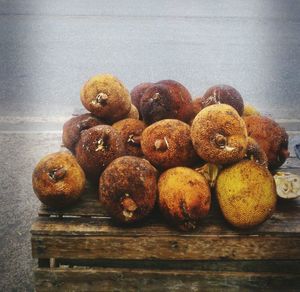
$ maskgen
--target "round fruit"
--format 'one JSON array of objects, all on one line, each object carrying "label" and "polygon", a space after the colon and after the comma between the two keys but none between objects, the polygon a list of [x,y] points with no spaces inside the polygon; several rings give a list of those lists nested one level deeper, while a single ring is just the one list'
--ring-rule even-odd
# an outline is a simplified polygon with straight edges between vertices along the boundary
[{"label": "round fruit", "polygon": [[280,167],[286,160],[289,156],[288,145],[288,135],[284,129],[271,119],[263,116],[249,116],[244,118],[247,127],[248,135],[254,139],[259,145],[266,154],[268,159],[268,165],[270,169],[274,169]]},{"label": "round fruit", "polygon": [[99,195],[100,201],[114,219],[120,222],[127,223],[135,222],[144,218],[151,212],[155,204],[157,192],[157,170],[146,160],[141,158],[130,156],[123,156],[113,161],[105,170],[102,174],[99,181]]},{"label": "round fruit", "polygon": [[216,188],[217,196],[221,210],[226,220],[234,226],[240,228],[250,228],[263,222],[273,214],[276,204],[276,189],[274,180],[270,172],[264,167],[251,160],[244,160],[225,169],[220,173],[217,179]]},{"label": "round fruit", "polygon": [[193,148],[190,136],[190,126],[181,121],[173,119],[166,119],[155,123],[147,127],[142,134],[141,144],[142,150],[145,156],[151,163],[160,168],[165,169],[177,166],[186,166],[191,165],[197,160],[197,156]]},{"label": "round fruit", "polygon": [[88,177],[92,179],[98,179],[100,174],[106,167],[109,163],[118,157],[124,155],[125,151],[125,147],[123,142],[119,134],[113,127],[106,125],[101,125],[89,129],[81,133],[81,137],[76,146],[75,151],[76,155],[76,159],[83,169]]},{"label": "round fruit", "polygon": [[192,123],[191,132],[191,136],[194,148],[199,156],[206,161],[215,164],[228,164],[236,162],[244,158],[247,147],[247,133],[245,124],[243,120],[239,115],[234,108],[226,104],[217,104],[206,107],[199,112]]},{"label": "round fruit", "polygon": [[85,188],[85,174],[77,162],[74,156],[66,152],[56,152],[46,156],[39,161],[34,170],[32,176],[32,183],[33,189],[40,201],[50,207],[61,208],[71,205],[77,201]]},{"label": "round fruit", "polygon": [[63,132],[62,139],[64,146],[73,152],[76,144],[80,138],[81,133],[82,131],[90,128],[95,126],[104,124],[103,122],[96,117],[89,113],[87,113],[72,118],[63,124]]},{"label": "round fruit", "polygon": [[253,106],[249,104],[245,104],[244,108],[243,117],[255,115],[259,115],[258,116],[261,114],[257,111],[257,109],[253,107]]},{"label": "round fruit", "polygon": [[211,105],[220,103],[225,104],[231,105],[234,109],[235,108],[239,115],[242,116],[244,109],[244,103],[242,97],[238,91],[234,88],[232,86],[226,85],[220,84],[222,85],[216,85],[209,88],[205,93],[202,98],[202,103],[204,107]]},{"label": "round fruit", "polygon": [[125,151],[126,155],[136,156],[141,157],[143,156],[143,153],[141,149],[141,136],[143,131],[146,127],[146,125],[142,121],[135,119],[126,119],[119,121],[112,125],[112,127],[118,131],[123,142],[125,146]]},{"label": "round fruit", "polygon": [[137,108],[138,111],[140,116],[141,116],[140,105],[140,101],[144,93],[153,83],[147,82],[148,83],[143,83],[139,84],[132,89],[130,93],[131,97],[131,101],[133,105]]},{"label": "round fruit", "polygon": [[114,122],[121,119],[128,114],[130,110],[131,104],[130,96],[128,91],[120,81],[115,77],[109,74],[103,74],[101,75],[97,75],[88,80],[85,84],[81,90],[81,101],[85,108],[92,113],[97,116],[105,120],[112,122]]},{"label": "round fruit", "polygon": [[175,81],[171,80],[163,80],[149,87],[144,93],[141,99],[140,104],[140,109],[143,119],[146,124],[151,124],[157,121],[164,119],[176,119],[188,122],[191,118],[193,114],[193,110],[191,102],[192,101],[191,96],[187,89],[181,84]]},{"label": "round fruit", "polygon": [[198,226],[201,219],[207,215],[209,211],[211,202],[211,195],[208,183],[204,176],[189,168],[183,167],[176,167],[166,171],[160,176],[158,184],[159,196],[159,205],[160,209],[169,222],[177,227],[181,230],[186,231],[195,229]]}]

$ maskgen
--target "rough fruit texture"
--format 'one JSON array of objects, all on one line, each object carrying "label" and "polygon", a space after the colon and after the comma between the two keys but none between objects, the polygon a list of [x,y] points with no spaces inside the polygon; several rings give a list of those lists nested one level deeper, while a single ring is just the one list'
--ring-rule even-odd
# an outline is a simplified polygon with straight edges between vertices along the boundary
[{"label": "rough fruit texture", "polygon": [[63,124],[63,132],[62,139],[64,146],[73,152],[76,144],[80,138],[81,132],[95,126],[104,124],[104,122],[99,119],[91,114],[90,113],[86,113],[72,118]]},{"label": "rough fruit texture", "polygon": [[232,86],[220,84],[221,85],[216,85],[211,87],[206,91],[201,100],[204,107],[206,107],[210,105],[221,103],[223,104],[227,104],[235,108],[239,115],[242,116],[243,114],[244,108],[244,104],[243,99],[239,92],[234,88]]},{"label": "rough fruit texture", "polygon": [[124,117],[129,113],[131,106],[131,101],[130,96],[128,90],[124,86],[117,78],[112,75],[108,74],[104,74],[100,75],[97,75],[88,80],[85,84],[81,90],[81,101],[85,108],[92,113],[97,116],[105,120],[112,122],[118,121]]},{"label": "rough fruit texture", "polygon": [[126,155],[142,157],[143,153],[141,147],[141,136],[143,131],[146,127],[146,125],[142,121],[135,119],[126,119],[119,121],[112,125],[112,127],[118,131],[123,142],[125,146],[125,153]]},{"label": "rough fruit texture", "polygon": [[83,169],[88,177],[92,179],[98,179],[101,173],[109,163],[120,156],[124,155],[125,151],[125,147],[123,142],[119,134],[113,127],[106,125],[101,125],[89,129],[83,132],[79,141],[76,146],[75,152],[76,154],[76,159]]},{"label": "rough fruit texture", "polygon": [[102,174],[99,181],[99,199],[110,215],[116,220],[123,223],[130,223],[138,221],[142,219],[148,215],[154,207],[157,195],[157,170],[146,160],[141,158],[130,156],[123,156],[113,161],[105,170]]},{"label": "rough fruit texture", "polygon": [[249,104],[245,104],[244,107],[243,117],[255,115],[258,115],[259,117],[260,114],[257,109],[253,106]]},{"label": "rough fruit texture", "polygon": [[171,80],[163,80],[149,87],[144,93],[141,99],[140,104],[140,109],[143,119],[146,124],[151,124],[155,122],[159,121],[163,119],[177,119],[182,121],[187,122],[191,119],[193,114],[193,110],[191,102],[192,101],[191,96],[187,89],[181,84],[175,81]]},{"label": "rough fruit texture", "polygon": [[211,195],[208,183],[204,176],[191,169],[184,167],[176,167],[166,171],[160,176],[158,184],[159,196],[159,206],[161,211],[167,220],[173,225],[184,231],[192,230],[196,228],[203,217],[207,215],[209,211],[211,202]]},{"label": "rough fruit texture", "polygon": [[234,226],[240,228],[251,228],[263,222],[273,214],[276,204],[276,191],[274,179],[269,171],[264,167],[251,160],[244,160],[225,169],[220,173],[217,179],[216,188],[217,196],[221,210],[226,220]]},{"label": "rough fruit texture", "polygon": [[140,116],[138,111],[136,107],[132,104],[131,103],[131,107],[129,113],[123,118],[125,119],[129,118],[136,119],[138,120]]},{"label": "rough fruit texture", "polygon": [[256,141],[253,138],[249,137],[248,136],[248,141],[247,148],[246,157],[251,160],[252,160],[261,165],[265,167],[268,167],[268,160],[266,154]]},{"label": "rough fruit texture", "polygon": [[50,207],[57,208],[62,208],[71,205],[77,201],[85,188],[85,174],[77,162],[74,156],[66,152],[56,152],[46,156],[39,161],[34,170],[32,176],[32,183],[33,189],[40,201]]},{"label": "rough fruit texture", "polygon": [[234,108],[226,104],[217,104],[206,107],[199,112],[192,123],[191,132],[191,136],[194,148],[199,156],[206,161],[215,164],[228,164],[236,162],[244,158],[247,148],[247,133],[245,124],[243,120],[239,115]]},{"label": "rough fruit texture", "polygon": [[248,135],[256,141],[266,154],[268,159],[268,165],[270,169],[274,169],[280,167],[286,160],[289,156],[288,145],[288,135],[284,129],[279,126],[276,122],[269,118],[262,116],[249,116],[244,118],[247,127]]},{"label": "rough fruit texture", "polygon": [[140,106],[140,102],[143,95],[147,88],[148,89],[154,83],[146,82],[144,83],[139,84],[132,89],[130,93],[131,97],[131,101],[133,105],[137,108],[138,111],[140,116],[141,116]]},{"label": "rough fruit texture", "polygon": [[142,135],[141,144],[142,150],[146,158],[153,164],[161,169],[165,169],[177,166],[185,166],[192,165],[197,160],[197,156],[193,148],[190,136],[190,126],[178,120],[172,119],[165,119],[149,126],[143,131]]}]

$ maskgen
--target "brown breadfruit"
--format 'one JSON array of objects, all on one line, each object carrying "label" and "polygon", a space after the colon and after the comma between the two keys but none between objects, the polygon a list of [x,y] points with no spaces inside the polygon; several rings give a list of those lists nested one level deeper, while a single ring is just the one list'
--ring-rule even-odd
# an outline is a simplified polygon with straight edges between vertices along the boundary
[{"label": "brown breadfruit", "polygon": [[106,125],[99,125],[82,132],[81,137],[76,146],[75,151],[76,155],[76,159],[83,169],[88,177],[92,179],[98,179],[101,173],[109,163],[118,157],[124,155],[125,151],[125,147],[121,137],[117,131],[113,127]]},{"label": "brown breadfruit", "polygon": [[100,75],[96,75],[86,82],[81,90],[81,101],[85,108],[93,114],[105,120],[112,122],[118,121],[124,117],[129,113],[131,106],[130,96],[128,91],[120,81],[115,77],[109,74],[104,74]]},{"label": "brown breadfruit", "polygon": [[194,148],[199,156],[206,161],[215,164],[228,164],[236,162],[244,158],[247,148],[247,133],[245,123],[234,108],[226,104],[216,104],[207,107],[201,110],[194,119],[191,129],[191,136]]},{"label": "brown breadfruit", "polygon": [[144,93],[153,83],[147,82],[139,84],[132,89],[130,93],[131,97],[131,101],[133,105],[137,108],[140,118],[142,115],[141,116],[140,105],[140,101]]},{"label": "brown breadfruit", "polygon": [[136,119],[132,119],[128,118],[130,119],[126,119],[119,121],[112,125],[112,127],[118,131],[123,142],[125,146],[125,153],[126,155],[142,157],[143,153],[141,149],[141,135],[146,126],[143,121],[141,121]]},{"label": "brown breadfruit", "polygon": [[181,121],[173,119],[166,119],[155,123],[147,127],[142,134],[141,144],[142,150],[146,158],[153,164],[161,169],[165,169],[177,166],[188,166],[193,164],[197,160],[197,156],[193,148],[190,135],[190,126]]},{"label": "brown breadfruit", "polygon": [[95,126],[104,124],[105,123],[95,116],[89,113],[87,113],[72,118],[66,122],[64,123],[63,128],[62,141],[65,147],[69,149],[70,151],[74,152],[76,143],[77,143],[80,137],[80,135],[82,131],[90,128]]},{"label": "brown breadfruit", "polygon": [[246,158],[250,159],[263,166],[268,167],[268,160],[266,154],[256,141],[252,138],[248,136],[247,150],[246,154]]},{"label": "brown breadfruit", "polygon": [[132,119],[136,119],[138,120],[140,116],[139,117],[139,113],[136,107],[132,104],[131,103],[131,108],[129,112],[123,119],[132,118]]},{"label": "brown breadfruit", "polygon": [[32,176],[32,183],[33,189],[40,201],[50,207],[57,208],[63,208],[71,205],[77,201],[84,190],[86,181],[84,172],[83,171],[77,162],[74,156],[67,152],[56,152],[46,156],[39,161],[34,170]]},{"label": "brown breadfruit", "polygon": [[244,118],[247,127],[248,135],[254,139],[259,145],[266,154],[268,159],[268,165],[269,169],[274,169],[280,167],[286,160],[289,156],[288,145],[288,135],[284,129],[271,119],[263,116],[249,116]]},{"label": "brown breadfruit", "polygon": [[105,170],[102,174],[99,181],[99,199],[108,212],[116,221],[124,223],[131,223],[141,220],[149,214],[153,208],[155,204],[157,193],[157,170],[146,160],[141,158],[130,156],[123,156],[113,161]]},{"label": "brown breadfruit", "polygon": [[243,99],[239,92],[234,88],[232,86],[220,84],[221,85],[216,85],[209,88],[204,94],[202,98],[202,101],[203,107],[207,107],[207,106],[215,104],[222,103],[230,105],[234,108],[235,108],[239,115],[242,116],[244,109],[244,104]]},{"label": "brown breadfruit", "polygon": [[187,231],[195,229],[200,223],[202,218],[208,214],[211,202],[211,195],[208,183],[204,176],[189,168],[185,167],[175,167],[166,171],[160,176],[158,184],[159,196],[159,206],[161,211],[168,221],[183,231]]},{"label": "brown breadfruit", "polygon": [[183,85],[178,82],[170,80],[164,80],[150,86],[144,93],[141,99],[140,104],[140,109],[143,119],[146,124],[151,124],[157,121],[164,119],[177,119],[186,122],[190,120],[193,114],[193,110],[191,102],[192,101],[191,96],[187,89]]},{"label": "brown breadfruit", "polygon": [[192,101],[193,113],[192,117],[189,122],[189,125],[192,125],[192,123],[195,117],[203,108],[202,101],[201,102],[202,98],[203,97],[197,97],[193,100]]},{"label": "brown breadfruit", "polygon": [[241,228],[251,228],[263,222],[273,214],[276,204],[276,189],[274,180],[267,168],[251,160],[244,160],[222,170],[217,179],[216,188],[217,196],[221,211],[227,221],[236,227]]}]

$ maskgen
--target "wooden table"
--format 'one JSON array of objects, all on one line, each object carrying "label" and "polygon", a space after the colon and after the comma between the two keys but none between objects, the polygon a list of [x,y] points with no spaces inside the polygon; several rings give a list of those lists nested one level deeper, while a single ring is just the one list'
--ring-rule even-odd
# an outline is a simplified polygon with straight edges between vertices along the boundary
[{"label": "wooden table", "polygon": [[[197,291],[201,289],[242,288],[255,289],[253,288],[291,289],[300,287],[300,200],[278,201],[277,210],[271,218],[256,228],[245,231],[236,230],[225,222],[215,201],[209,215],[195,233],[181,233],[167,226],[156,210],[145,222],[133,227],[115,226],[98,201],[96,188],[88,187],[82,199],[76,206],[60,212],[41,206],[38,217],[32,226],[32,256],[38,259],[38,267],[34,270],[36,291],[90,291],[94,290],[107,291],[190,291]],[[290,132],[291,158],[283,165],[282,170],[300,174],[300,161],[295,157],[292,146],[300,137]]]}]

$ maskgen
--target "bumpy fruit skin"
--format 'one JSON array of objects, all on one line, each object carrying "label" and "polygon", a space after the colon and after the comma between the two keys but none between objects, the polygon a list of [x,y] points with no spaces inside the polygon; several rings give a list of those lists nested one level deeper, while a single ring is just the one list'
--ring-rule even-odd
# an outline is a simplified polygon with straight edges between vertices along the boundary
[{"label": "bumpy fruit skin", "polygon": [[130,118],[139,120],[140,116],[137,108],[132,104],[131,103],[131,107],[129,113],[122,119],[125,119]]},{"label": "bumpy fruit skin", "polygon": [[251,228],[263,222],[272,215],[275,209],[277,199],[275,182],[270,172],[264,167],[251,160],[244,160],[225,169],[220,173],[217,179],[216,188],[217,196],[221,210],[226,220],[234,226],[240,228]]},{"label": "bumpy fruit skin", "polygon": [[136,119],[132,119],[128,118],[130,119],[126,119],[119,121],[112,125],[112,127],[118,131],[123,142],[125,146],[125,154],[127,155],[140,157],[144,156],[141,148],[141,136],[143,131],[146,127],[146,125],[141,121]]},{"label": "bumpy fruit skin", "polygon": [[267,155],[269,169],[274,169],[280,167],[286,160],[289,156],[288,145],[288,135],[284,129],[271,119],[263,116],[249,116],[244,118],[247,127],[248,135],[254,139],[259,145]]},{"label": "bumpy fruit skin", "polygon": [[243,114],[244,108],[244,104],[243,99],[239,92],[234,88],[233,87],[228,85],[220,84],[221,85],[216,85],[209,88],[204,94],[202,98],[202,103],[204,107],[215,104],[222,103],[230,105],[234,108],[235,108],[239,115],[242,116]]},{"label": "bumpy fruit skin", "polygon": [[249,104],[245,104],[244,107],[243,117],[255,115],[259,115],[258,116],[261,114],[257,111],[257,109],[253,107],[253,106]]},{"label": "bumpy fruit skin", "polygon": [[215,104],[202,109],[197,115],[192,123],[191,132],[191,136],[194,148],[199,156],[206,161],[215,164],[230,164],[238,161],[244,158],[247,148],[247,133],[245,124],[243,120],[239,115],[234,108],[226,104]]},{"label": "bumpy fruit skin", "polygon": [[99,176],[109,163],[115,159],[125,154],[125,147],[123,142],[119,134],[113,127],[106,125],[101,125],[89,129],[81,133],[81,137],[76,146],[75,151],[77,160],[85,172],[86,176],[94,180],[98,180]]},{"label": "bumpy fruit skin", "polygon": [[211,203],[211,195],[208,183],[204,176],[189,168],[183,167],[175,167],[177,168],[172,168],[166,171],[160,176],[158,184],[159,196],[159,206],[161,211],[170,223],[183,231],[187,231],[195,229],[198,226],[201,219],[207,215],[209,211]]},{"label": "bumpy fruit skin", "polygon": [[71,119],[64,123],[63,128],[62,141],[65,147],[69,149],[70,151],[74,152],[75,148],[74,150],[76,144],[80,138],[81,132],[95,126],[104,124],[104,122],[99,119],[91,114],[90,113],[86,113],[72,118]]},{"label": "bumpy fruit skin", "polygon": [[57,208],[63,208],[71,205],[77,201],[84,190],[86,181],[84,172],[83,171],[77,162],[74,156],[66,152],[56,152],[46,156],[39,161],[34,170],[32,176],[32,182],[33,190],[41,202],[50,207]]},{"label": "bumpy fruit skin", "polygon": [[132,89],[130,93],[131,97],[131,101],[133,105],[137,108],[138,111],[141,118],[140,103],[140,101],[144,93],[153,83],[147,82],[146,82],[144,83],[139,84]]},{"label": "bumpy fruit skin", "polygon": [[129,113],[131,106],[131,101],[130,96],[128,90],[124,86],[117,78],[112,75],[108,74],[104,74],[100,75],[97,75],[88,80],[85,84],[81,90],[81,101],[85,108],[92,113],[97,116],[105,120],[112,122],[118,121],[124,117]]},{"label": "bumpy fruit skin", "polygon": [[161,169],[165,169],[177,166],[187,166],[191,165],[197,161],[197,156],[193,148],[190,136],[190,126],[181,121],[173,119],[166,119],[155,123],[147,127],[142,134],[141,144],[142,150],[145,156],[152,164]]},{"label": "bumpy fruit skin", "polygon": [[146,217],[151,212],[154,207],[157,195],[157,170],[146,160],[141,158],[130,156],[123,156],[113,161],[105,170],[102,174],[99,181],[99,199],[110,215],[117,221],[123,223],[132,223],[140,220]]},{"label": "bumpy fruit skin", "polygon": [[192,101],[191,96],[187,89],[183,85],[178,82],[171,80],[163,80],[149,87],[144,93],[141,99],[140,104],[140,109],[143,119],[146,124],[151,124],[160,120],[165,119],[177,119],[186,122],[190,120],[193,115],[193,109],[191,101]]},{"label": "bumpy fruit skin", "polygon": [[263,150],[256,141],[252,138],[248,136],[248,142],[247,147],[246,158],[247,158],[256,162],[265,167],[268,167],[268,161],[266,153]]}]

